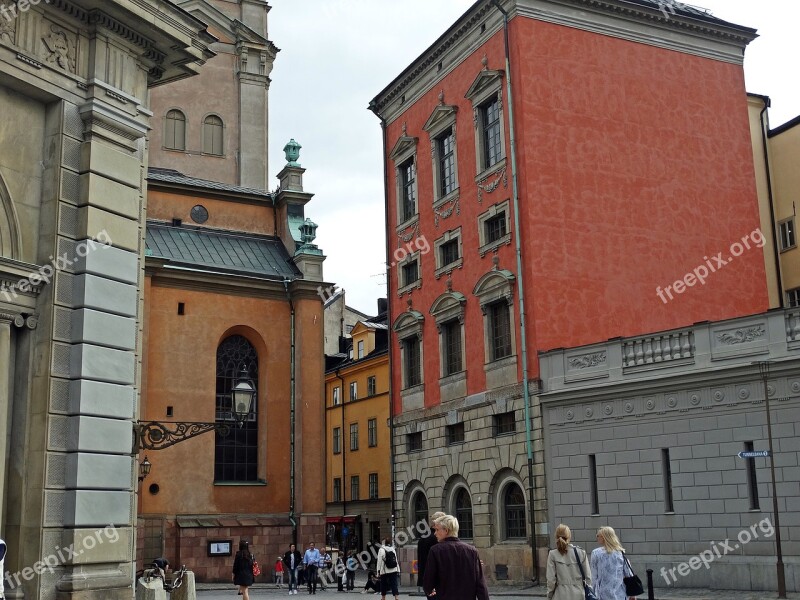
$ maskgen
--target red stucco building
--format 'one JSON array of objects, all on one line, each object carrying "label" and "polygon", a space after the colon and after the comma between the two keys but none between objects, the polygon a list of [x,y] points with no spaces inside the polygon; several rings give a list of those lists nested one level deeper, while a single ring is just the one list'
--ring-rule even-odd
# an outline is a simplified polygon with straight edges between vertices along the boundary
[{"label": "red stucco building", "polygon": [[[649,0],[582,1],[480,0],[374,98],[370,107],[382,121],[387,179],[387,222],[395,467],[395,510],[400,526],[438,509],[458,516],[463,535],[479,547],[493,579],[530,577],[533,559],[542,570],[550,536],[544,488],[559,482],[545,482],[537,386],[539,352],[755,313],[769,308],[742,64],[744,50],[756,31],[716,19],[702,10]],[[535,533],[539,552],[534,560],[530,542]]]}]

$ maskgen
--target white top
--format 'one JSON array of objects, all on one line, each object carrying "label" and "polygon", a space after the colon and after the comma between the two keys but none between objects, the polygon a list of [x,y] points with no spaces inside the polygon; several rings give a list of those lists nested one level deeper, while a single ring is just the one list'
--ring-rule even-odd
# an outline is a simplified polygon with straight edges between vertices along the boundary
[{"label": "white top", "polygon": [[[377,560],[377,571],[378,575],[381,575],[400,572],[399,563],[399,557],[397,556],[397,552],[395,548],[391,546],[382,545],[378,553]],[[397,560],[397,566],[393,568],[386,567],[385,558],[387,550],[395,553],[395,557]]]}]

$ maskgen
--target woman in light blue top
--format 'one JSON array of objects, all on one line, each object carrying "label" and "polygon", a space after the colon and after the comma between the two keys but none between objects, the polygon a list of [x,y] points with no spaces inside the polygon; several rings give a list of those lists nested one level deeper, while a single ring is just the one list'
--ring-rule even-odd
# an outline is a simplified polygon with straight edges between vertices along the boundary
[{"label": "woman in light blue top", "polygon": [[625,566],[623,555],[624,550],[613,528],[605,526],[599,529],[597,535],[598,548],[594,549],[591,554],[590,563],[595,594],[599,600],[627,600],[623,579],[627,570]]}]

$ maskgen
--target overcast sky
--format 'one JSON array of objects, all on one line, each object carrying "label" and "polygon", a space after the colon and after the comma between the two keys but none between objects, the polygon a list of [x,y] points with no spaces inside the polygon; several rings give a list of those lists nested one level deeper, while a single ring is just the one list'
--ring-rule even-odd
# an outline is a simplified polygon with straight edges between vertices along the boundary
[{"label": "overcast sky", "polygon": [[[317,243],[328,257],[324,264],[324,279],[346,289],[348,305],[370,315],[375,314],[377,297],[385,296],[385,268],[384,203],[381,132],[378,119],[367,108],[368,102],[454,22],[474,0],[271,0],[269,31],[271,40],[281,49],[271,75],[270,102],[270,172],[274,177],[285,162],[282,147],[292,136],[303,146],[299,162],[306,168],[305,189],[316,195],[306,207],[306,215],[319,224]],[[800,84],[796,76],[800,42],[796,27],[800,19],[800,3],[796,0],[698,0],[692,3],[706,8],[722,19],[757,29],[760,36],[748,46],[745,56],[747,91],[771,96],[770,126],[776,126],[800,114]]]}]

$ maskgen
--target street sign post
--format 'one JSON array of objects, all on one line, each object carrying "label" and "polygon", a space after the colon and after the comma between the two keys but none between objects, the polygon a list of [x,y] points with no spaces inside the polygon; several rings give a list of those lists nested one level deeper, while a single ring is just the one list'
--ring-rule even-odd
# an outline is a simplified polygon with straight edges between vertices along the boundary
[{"label": "street sign post", "polygon": [[770,450],[760,450],[758,451],[741,451],[737,454],[741,458],[749,459],[751,458],[770,457]]}]

